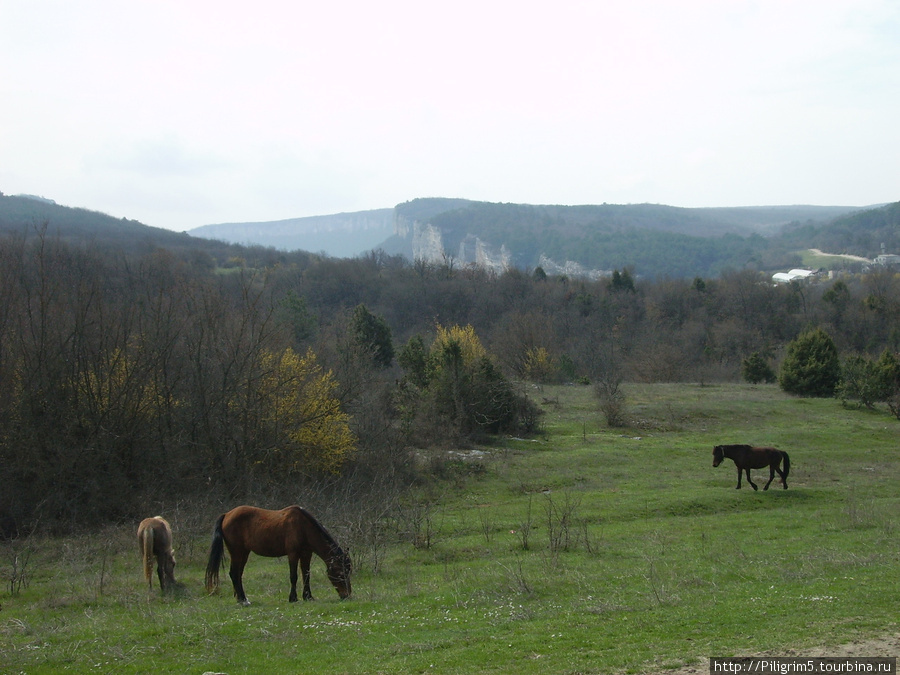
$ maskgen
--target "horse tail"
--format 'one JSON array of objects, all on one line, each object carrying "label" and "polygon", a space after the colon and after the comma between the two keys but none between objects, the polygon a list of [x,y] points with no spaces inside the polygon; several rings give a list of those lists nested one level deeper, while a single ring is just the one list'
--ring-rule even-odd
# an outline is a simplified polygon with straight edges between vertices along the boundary
[{"label": "horse tail", "polygon": [[142,550],[143,568],[145,579],[152,589],[152,571],[154,543],[154,528],[148,527],[142,531],[141,546]]},{"label": "horse tail", "polygon": [[222,529],[222,525],[225,515],[223,513],[217,520],[214,529],[210,552],[205,575],[205,586],[208,593],[211,593],[218,588],[219,582],[219,570],[222,564],[224,553],[224,539]]},{"label": "horse tail", "polygon": [[782,450],[784,469],[784,476],[785,480],[788,476],[790,471],[790,459],[788,453]]}]

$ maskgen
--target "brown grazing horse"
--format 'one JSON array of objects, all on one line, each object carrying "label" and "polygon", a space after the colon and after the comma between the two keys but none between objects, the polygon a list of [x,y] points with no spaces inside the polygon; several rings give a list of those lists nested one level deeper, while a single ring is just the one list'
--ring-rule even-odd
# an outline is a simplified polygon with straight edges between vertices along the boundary
[{"label": "brown grazing horse", "polygon": [[[756,491],[759,487],[751,481],[750,469],[757,469],[769,467],[770,477],[763,490],[767,491],[777,471],[785,490],[788,486],[786,481],[790,470],[790,460],[787,452],[771,447],[757,447],[739,444],[737,445],[718,445],[713,448],[713,467],[717,467],[726,458],[731,458],[737,467],[738,479],[736,490],[741,488],[742,471],[746,472],[747,481]],[[784,470],[778,467],[783,462]]]},{"label": "brown grazing horse", "polygon": [[343,600],[351,595],[351,560],[327,531],[313,516],[299,506],[292,506],[276,511],[243,505],[235,508],[219,517],[215,525],[205,578],[207,591],[212,593],[218,586],[219,569],[223,558],[223,545],[227,548],[231,558],[229,573],[238,603],[249,605],[242,583],[242,574],[250,553],[268,557],[288,556],[291,586],[289,602],[297,602],[297,566],[299,561],[302,573],[304,600],[313,600],[310,588],[310,559],[314,552],[325,561],[329,579]]},{"label": "brown grazing horse", "polygon": [[152,590],[152,565],[154,556],[157,561],[157,573],[161,590],[165,592],[172,589],[177,585],[174,576],[174,569],[176,563],[172,546],[173,541],[171,528],[168,522],[159,516],[142,520],[137,531],[137,536],[142,558],[144,575],[148,585],[148,589]]}]

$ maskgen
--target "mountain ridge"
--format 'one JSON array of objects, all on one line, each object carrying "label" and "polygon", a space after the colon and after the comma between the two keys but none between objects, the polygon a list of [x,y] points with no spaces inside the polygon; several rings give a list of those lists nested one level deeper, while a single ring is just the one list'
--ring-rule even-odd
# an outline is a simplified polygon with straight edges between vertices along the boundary
[{"label": "mountain ridge", "polygon": [[527,271],[541,267],[550,275],[595,276],[626,268],[642,277],[713,277],[728,269],[784,270],[801,265],[799,249],[813,248],[874,258],[879,252],[900,250],[900,203],[876,207],[797,205],[783,206],[689,208],[655,204],[539,205],[487,202],[455,198],[419,198],[388,208],[282,220],[210,225],[179,233],[85,209],[62,206],[44,197],[0,195],[0,230],[26,233],[45,224],[50,234],[62,233],[65,238],[145,250],[149,246],[202,250],[218,258],[220,253],[231,249],[230,257],[243,255],[232,246],[270,250],[269,257],[288,252],[305,252],[352,259],[376,251],[416,261],[457,266],[475,266],[496,271],[516,268]]},{"label": "mountain ridge", "polygon": [[[336,214],[283,219],[274,221],[234,222],[204,225],[187,231],[193,236],[225,240],[231,243],[270,246],[282,250],[324,251],[334,257],[353,257],[377,247],[392,234],[394,227],[394,208],[384,208],[354,212],[344,212]],[[352,241],[347,238],[347,233],[353,234]]]},{"label": "mountain ridge", "polygon": [[[664,273],[685,274],[683,266],[664,269],[644,256],[623,250],[623,239],[633,239],[624,249],[641,248],[635,236],[643,231],[650,239],[665,239],[690,264],[700,262],[700,272],[708,273],[711,267],[684,250],[709,247],[706,241],[732,235],[740,237],[770,236],[789,223],[821,221],[858,211],[861,207],[804,205],[748,207],[676,207],[658,204],[540,205],[486,202],[458,198],[418,198],[387,209],[274,221],[209,225],[190,230],[191,234],[233,242],[266,245],[281,249],[320,250],[344,258],[377,249],[416,260],[438,263],[448,261],[500,271],[514,266],[522,268],[547,267],[559,273],[579,269],[579,275],[595,276],[619,265],[639,265]],[[335,236],[334,232],[352,232],[351,219],[371,220],[377,214],[378,226],[369,230],[367,240],[355,234],[352,243],[356,250],[348,249],[347,237]],[[325,245],[319,230],[327,231],[332,239],[341,239],[342,249]],[[703,258],[720,257],[735,265],[735,254],[705,253]]]}]

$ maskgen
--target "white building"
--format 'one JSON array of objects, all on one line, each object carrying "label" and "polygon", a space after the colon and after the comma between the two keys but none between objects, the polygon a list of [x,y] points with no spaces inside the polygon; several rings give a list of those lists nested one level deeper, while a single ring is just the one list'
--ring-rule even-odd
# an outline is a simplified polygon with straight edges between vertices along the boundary
[{"label": "white building", "polygon": [[900,266],[900,255],[888,254],[881,254],[874,259],[875,264],[886,266]]},{"label": "white building", "polygon": [[815,276],[817,272],[810,270],[796,268],[786,273],[779,272],[773,275],[772,280],[776,283],[789,283],[795,281],[804,281]]}]

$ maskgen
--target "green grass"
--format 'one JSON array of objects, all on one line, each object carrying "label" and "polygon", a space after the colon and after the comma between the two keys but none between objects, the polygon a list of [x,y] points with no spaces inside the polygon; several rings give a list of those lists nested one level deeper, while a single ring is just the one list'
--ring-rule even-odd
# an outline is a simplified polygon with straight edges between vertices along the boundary
[{"label": "green grass", "polygon": [[804,249],[797,251],[801,258],[803,266],[809,269],[816,269],[841,270],[854,265],[859,266],[862,261],[847,256],[822,253],[817,253],[810,249]]},{"label": "green grass", "polygon": [[[5,586],[0,592],[0,672],[450,673],[601,673],[663,670],[712,657],[833,645],[897,632],[896,608],[900,599],[900,516],[898,422],[885,412],[845,410],[835,400],[791,399],[772,386],[722,385],[630,385],[626,391],[633,428],[604,429],[589,387],[546,387],[534,398],[547,400],[546,435],[534,440],[511,439],[488,449],[485,457],[449,467],[456,479],[432,487],[413,518],[431,546],[416,548],[397,518],[385,523],[374,546],[351,542],[358,569],[352,601],[339,602],[318,559],[313,560],[313,603],[288,604],[287,561],[251,557],[244,578],[252,606],[240,608],[232,599],[226,575],[222,593],[208,597],[201,587],[213,512],[204,520],[172,513],[183,593],[169,599],[147,594],[140,573],[132,525],[108,529],[96,536],[25,540],[0,546],[0,568]],[[712,445],[733,442],[776,445],[791,454],[790,490],[735,490],[736,470],[731,462],[712,468]],[[9,580],[15,554],[27,559],[28,585],[11,594]]]}]

